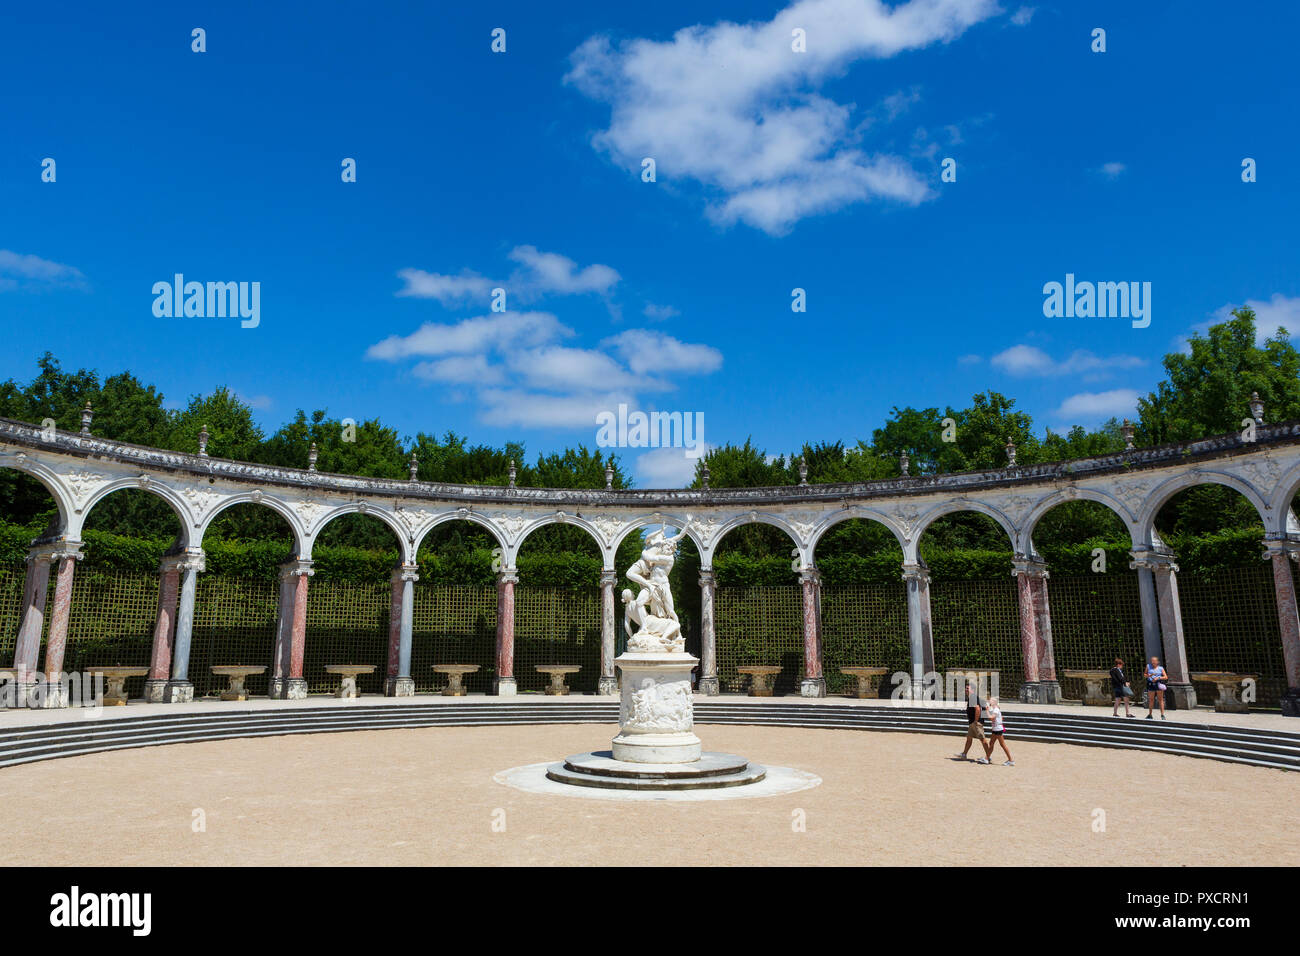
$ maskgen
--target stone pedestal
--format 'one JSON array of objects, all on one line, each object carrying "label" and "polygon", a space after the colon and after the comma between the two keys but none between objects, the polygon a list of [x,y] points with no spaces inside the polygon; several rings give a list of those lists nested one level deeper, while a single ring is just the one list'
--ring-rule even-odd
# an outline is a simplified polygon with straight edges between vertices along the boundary
[{"label": "stone pedestal", "polygon": [[303,678],[286,678],[283,683],[282,695],[282,699],[304,699],[308,696],[307,681]]},{"label": "stone pedestal", "polygon": [[192,702],[194,698],[194,688],[192,683],[187,681],[169,681],[165,684],[163,701],[171,703],[185,703]]},{"label": "stone pedestal", "polygon": [[598,694],[601,696],[619,696],[619,683],[617,677],[609,677],[601,676],[598,682]]},{"label": "stone pedestal", "polygon": [[1193,710],[1197,705],[1197,695],[1192,683],[1167,683],[1167,690],[1165,694],[1166,708],[1177,710]]},{"label": "stone pedestal", "polygon": [[166,698],[166,689],[168,682],[166,679],[160,679],[152,678],[145,681],[143,692],[143,700],[152,703],[157,703],[164,702]]},{"label": "stone pedestal", "polygon": [[1292,688],[1281,698],[1281,710],[1283,716],[1300,718],[1300,689]]},{"label": "stone pedestal", "polygon": [[693,732],[693,712],[691,674],[699,659],[684,653],[625,653],[614,661],[623,674],[618,736],[613,737],[612,750],[614,760],[640,764],[683,764],[699,760],[702,748],[700,740]]},{"label": "stone pedestal", "polygon": [[510,697],[517,696],[517,682],[515,678],[503,678],[499,677],[494,679],[493,684],[493,691],[494,695],[504,697]]},{"label": "stone pedestal", "polygon": [[817,678],[806,678],[801,681],[800,689],[802,697],[815,698],[823,698],[827,696],[825,677],[819,677]]},{"label": "stone pedestal", "polygon": [[1057,704],[1061,702],[1063,698],[1059,681],[1053,680],[1044,680],[1040,682],[1040,703],[1051,704]]},{"label": "stone pedestal", "polygon": [[384,695],[390,697],[415,697],[415,683],[413,677],[388,677],[385,682]]},{"label": "stone pedestal", "polygon": [[698,682],[698,691],[701,695],[710,696],[720,696],[720,679],[716,676],[700,678]]}]

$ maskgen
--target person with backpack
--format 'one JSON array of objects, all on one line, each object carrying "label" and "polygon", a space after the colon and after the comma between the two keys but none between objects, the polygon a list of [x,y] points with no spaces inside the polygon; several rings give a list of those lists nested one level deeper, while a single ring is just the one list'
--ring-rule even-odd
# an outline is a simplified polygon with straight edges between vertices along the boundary
[{"label": "person with backpack", "polygon": [[1109,673],[1110,680],[1112,685],[1113,711],[1112,716],[1118,716],[1118,708],[1121,701],[1123,702],[1126,712],[1125,716],[1131,718],[1137,716],[1131,713],[1130,700],[1135,694],[1123,669],[1124,661],[1120,658],[1116,658],[1113,666]]},{"label": "person with backpack", "polygon": [[[983,749],[985,739],[981,719],[983,707],[977,691],[969,679],[965,682],[967,735],[963,752],[954,755],[957,760],[967,760],[969,751],[973,742],[978,740]],[[987,757],[979,757],[976,763],[989,763]]]}]

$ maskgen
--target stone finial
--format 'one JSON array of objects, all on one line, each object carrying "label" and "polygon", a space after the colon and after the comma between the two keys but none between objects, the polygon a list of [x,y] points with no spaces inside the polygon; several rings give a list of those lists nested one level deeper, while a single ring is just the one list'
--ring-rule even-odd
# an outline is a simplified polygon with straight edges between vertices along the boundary
[{"label": "stone finial", "polygon": [[604,472],[605,478],[605,490],[612,490],[612,483],[614,475],[614,470],[610,465],[606,465]]},{"label": "stone finial", "polygon": [[708,490],[711,474],[710,470],[706,464],[702,464],[701,471],[701,476],[702,486],[704,490]]},{"label": "stone finial", "polygon": [[1017,450],[1012,438],[1008,437],[1007,443],[1005,447],[1007,458],[1008,467],[1015,467],[1017,463]]},{"label": "stone finial", "polygon": [[418,480],[418,457],[414,449],[408,462],[409,480],[413,482]]},{"label": "stone finial", "polygon": [[308,460],[308,471],[317,471],[318,451],[317,443],[313,442],[309,445]]},{"label": "stone finial", "polygon": [[202,426],[198,439],[199,448],[198,453],[200,457],[208,457],[207,446],[210,436],[206,424]]},{"label": "stone finial", "polygon": [[1250,403],[1250,408],[1252,417],[1258,425],[1262,425],[1264,421],[1263,417],[1264,413],[1264,403],[1260,398],[1257,391],[1252,391]]},{"label": "stone finial", "polygon": [[80,434],[87,436],[90,434],[90,429],[93,419],[93,411],[91,403],[88,399],[85,405],[81,412],[81,423]]},{"label": "stone finial", "polygon": [[808,484],[807,478],[808,470],[806,458],[802,457],[799,460],[799,468],[798,468],[800,479],[799,483],[800,487],[806,487]]},{"label": "stone finial", "polygon": [[1135,448],[1134,440],[1135,430],[1134,425],[1125,417],[1120,429],[1122,435],[1125,443],[1125,451],[1132,450]]},{"label": "stone finial", "polygon": [[909,477],[910,459],[905,449],[900,455],[899,459],[900,475],[903,477]]},{"label": "stone finial", "polygon": [[514,459],[510,459],[508,466],[508,487],[512,489],[516,488],[516,467]]}]

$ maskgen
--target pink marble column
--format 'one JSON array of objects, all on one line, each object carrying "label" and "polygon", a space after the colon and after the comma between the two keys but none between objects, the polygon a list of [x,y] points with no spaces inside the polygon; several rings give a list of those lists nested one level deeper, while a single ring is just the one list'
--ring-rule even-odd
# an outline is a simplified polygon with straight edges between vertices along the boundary
[{"label": "pink marble column", "polygon": [[1048,576],[1045,570],[1042,575],[1034,577],[1035,609],[1039,656],[1038,660],[1040,680],[1045,683],[1057,681],[1052,635],[1050,607],[1048,596]]},{"label": "pink marble column", "polygon": [[45,668],[47,681],[58,682],[62,673],[69,625],[73,582],[76,562],[82,558],[78,546],[74,549],[66,550],[56,556],[58,568],[53,605],[46,645]]},{"label": "pink marble column", "polygon": [[164,700],[166,683],[170,678],[173,643],[175,631],[180,574],[176,561],[165,558],[160,567],[160,585],[159,604],[153,637],[149,675],[146,679],[144,696],[147,701],[160,703]]},{"label": "pink marble column", "polygon": [[35,682],[37,664],[44,621],[50,566],[49,548],[33,548],[28,554],[25,580],[23,612],[14,650],[14,671],[19,690],[18,704],[23,707],[26,702],[25,688]]},{"label": "pink marble column", "polygon": [[302,679],[305,653],[305,638],[307,603],[310,571],[303,573],[297,573],[294,585],[294,596],[292,626],[290,641],[289,672],[287,676],[289,680]]},{"label": "pink marble column", "polygon": [[514,571],[503,571],[498,574],[497,585],[497,594],[498,598],[496,640],[496,677],[494,681],[494,692],[501,696],[514,696],[517,686],[513,671],[514,657],[514,585],[519,579]]},{"label": "pink marble column", "polygon": [[399,677],[403,581],[402,576],[402,568],[394,569],[391,579],[390,612],[389,620],[387,678],[391,681]]},{"label": "pink marble column", "polygon": [[1039,662],[1039,643],[1035,610],[1035,598],[1034,587],[1031,575],[1025,570],[1019,568],[1014,572],[1017,582],[1020,628],[1020,637],[1024,674],[1024,683],[1027,687],[1022,688],[1021,698],[1036,701],[1040,677]]},{"label": "pink marble column", "polygon": [[1283,715],[1300,717],[1300,613],[1297,608],[1297,599],[1291,561],[1300,558],[1300,542],[1280,541],[1265,541],[1264,558],[1270,560],[1273,574],[1287,689],[1282,700]]},{"label": "pink marble column", "polygon": [[826,697],[826,690],[822,664],[822,648],[820,592],[820,574],[815,568],[805,568],[799,572],[803,598],[804,677],[801,683],[801,697]]},{"label": "pink marble column", "polygon": [[311,560],[296,558],[282,566],[279,624],[277,639],[278,651],[274,656],[269,692],[271,696],[283,699],[301,699],[307,696],[307,687],[303,672],[309,578],[314,573]]}]

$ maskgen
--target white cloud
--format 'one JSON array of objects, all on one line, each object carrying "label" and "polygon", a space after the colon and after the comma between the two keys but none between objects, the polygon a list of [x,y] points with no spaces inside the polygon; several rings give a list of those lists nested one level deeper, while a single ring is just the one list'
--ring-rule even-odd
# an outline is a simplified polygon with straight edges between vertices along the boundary
[{"label": "white cloud", "polygon": [[644,316],[654,321],[659,321],[675,317],[681,315],[680,311],[671,305],[661,306],[651,303],[647,303],[643,311]]},{"label": "white cloud", "polygon": [[1010,18],[1010,22],[1017,26],[1024,26],[1028,25],[1032,18],[1036,8],[1027,6],[1022,6],[1015,11]]},{"label": "white cloud", "polygon": [[958,363],[964,365],[979,364],[982,360],[981,356],[974,354],[967,354],[958,358]]},{"label": "white cloud", "polygon": [[1102,165],[1098,171],[1105,177],[1113,180],[1118,178],[1126,169],[1126,164],[1119,162],[1109,162]]},{"label": "white cloud", "polygon": [[[592,142],[627,167],[639,169],[642,157],[655,157],[659,176],[695,179],[720,198],[712,203],[708,213],[719,223],[743,222],[773,234],[783,233],[802,217],[879,197],[915,205],[932,195],[926,180],[899,157],[859,149],[860,130],[851,122],[851,106],[839,104],[815,92],[820,85],[841,75],[855,59],[880,59],[957,38],[970,26],[1000,11],[995,0],[914,0],[891,8],[876,0],[798,0],[766,22],[701,24],[679,30],[668,42],[636,39],[616,44],[606,37],[591,37],[573,53],[567,81],[591,98],[611,105],[610,123]],[[793,30],[806,31],[807,52],[791,52]]]},{"label": "white cloud", "polygon": [[1077,424],[1095,424],[1111,417],[1134,416],[1140,394],[1134,389],[1116,389],[1097,393],[1084,392],[1076,394],[1067,398],[1055,413],[1057,419],[1070,425]]},{"label": "white cloud", "polygon": [[488,389],[479,393],[480,417],[485,424],[504,427],[584,429],[589,430],[594,439],[597,429],[596,416],[599,412],[617,408],[620,403],[635,403],[635,397],[627,393],[588,392],[569,395],[549,395],[517,389]]},{"label": "white cloud", "polygon": [[632,371],[639,375],[652,371],[673,372],[685,374],[708,374],[722,366],[723,357],[720,351],[709,345],[684,343],[674,337],[653,331],[632,329],[604,341],[619,353]]},{"label": "white cloud", "polygon": [[256,410],[263,410],[270,409],[274,403],[269,396],[263,394],[248,396],[236,391],[235,397],[250,408]]},{"label": "white cloud", "polygon": [[1064,361],[1056,362],[1044,351],[1035,347],[1021,344],[1012,347],[992,357],[989,363],[1008,374],[1021,377],[1036,376],[1044,377],[1068,375],[1083,376],[1087,381],[1103,378],[1112,371],[1137,368],[1146,365],[1145,360],[1131,355],[1098,356],[1088,350],[1075,350]]},{"label": "white cloud", "polygon": [[691,455],[687,456],[687,449],[676,447],[667,447],[650,450],[637,456],[633,463],[638,486],[644,488],[680,488],[690,485],[694,478],[696,465],[700,454],[707,454],[709,447],[706,442],[701,450],[691,449]]},{"label": "white cloud", "polygon": [[511,251],[508,258],[524,266],[523,287],[531,293],[543,294],[554,293],[569,295],[589,293],[609,294],[620,279],[619,273],[607,265],[594,264],[578,270],[576,261],[559,254],[541,252],[531,245],[520,245]]},{"label": "white cloud", "polygon": [[398,276],[406,282],[405,287],[396,293],[400,297],[433,298],[445,306],[452,306],[477,300],[486,306],[494,284],[491,280],[468,271],[455,276],[409,268],[398,271]]},{"label": "white cloud", "polygon": [[83,289],[87,286],[85,277],[81,271],[71,266],[31,255],[15,253],[9,250],[0,249],[0,290],[12,290],[20,287],[35,288],[60,286]]},{"label": "white cloud", "polygon": [[631,373],[606,353],[594,350],[553,346],[548,348],[522,351],[511,354],[508,360],[511,368],[520,382],[528,387],[554,391],[579,392],[597,387],[602,389],[637,388],[652,390],[666,390],[672,386],[659,379],[642,376],[643,369],[634,368]]},{"label": "white cloud", "polygon": [[445,384],[482,385],[499,384],[504,378],[501,367],[490,364],[486,355],[472,355],[454,356],[432,362],[422,362],[416,365],[412,371],[415,376],[427,381]]},{"label": "white cloud", "polygon": [[573,330],[561,324],[553,314],[546,312],[503,312],[474,317],[452,324],[426,323],[408,336],[391,336],[371,346],[366,353],[368,358],[394,360],[409,357],[481,353],[493,348],[536,347],[575,335]]}]

